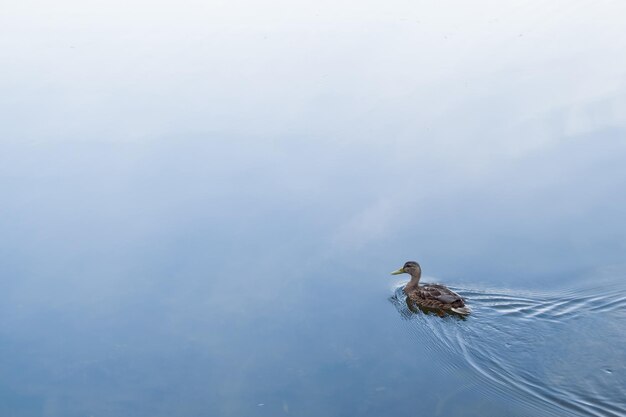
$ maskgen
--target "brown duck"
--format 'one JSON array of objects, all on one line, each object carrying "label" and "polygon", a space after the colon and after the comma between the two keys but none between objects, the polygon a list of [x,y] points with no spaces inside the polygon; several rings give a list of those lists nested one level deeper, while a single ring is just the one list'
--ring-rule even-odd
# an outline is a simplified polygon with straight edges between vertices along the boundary
[{"label": "brown duck", "polygon": [[407,261],[403,267],[393,272],[392,275],[406,273],[411,275],[411,281],[404,287],[403,291],[411,301],[419,306],[440,311],[452,312],[463,315],[468,315],[471,311],[465,304],[463,298],[443,285],[437,284],[431,284],[419,285],[419,281],[421,277],[421,267],[417,262],[411,261]]}]

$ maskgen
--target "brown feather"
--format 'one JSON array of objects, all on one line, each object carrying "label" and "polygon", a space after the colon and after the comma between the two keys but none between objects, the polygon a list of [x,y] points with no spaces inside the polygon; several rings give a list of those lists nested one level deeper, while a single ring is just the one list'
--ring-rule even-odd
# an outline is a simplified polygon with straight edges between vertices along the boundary
[{"label": "brown feather", "polygon": [[451,290],[442,285],[436,284],[428,284],[412,288],[407,292],[406,290],[407,295],[410,300],[418,305],[428,308],[445,310],[460,309],[464,308],[465,304],[463,298]]}]

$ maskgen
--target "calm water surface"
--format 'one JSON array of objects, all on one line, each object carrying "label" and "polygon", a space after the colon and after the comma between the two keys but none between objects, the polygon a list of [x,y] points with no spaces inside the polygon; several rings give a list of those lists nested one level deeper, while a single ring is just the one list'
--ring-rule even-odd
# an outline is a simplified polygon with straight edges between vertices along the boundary
[{"label": "calm water surface", "polygon": [[[624,7],[613,2],[521,3],[516,7],[486,3],[471,5],[316,3],[258,5],[253,3],[141,2],[74,3],[64,0],[53,7],[26,1],[5,7],[0,19],[2,66],[0,127],[0,415],[20,417],[293,416],[622,416],[626,414],[626,77]],[[444,282],[464,296],[474,312],[466,319],[425,314],[406,305],[398,277],[388,275],[409,259],[421,262],[426,282]]]}]

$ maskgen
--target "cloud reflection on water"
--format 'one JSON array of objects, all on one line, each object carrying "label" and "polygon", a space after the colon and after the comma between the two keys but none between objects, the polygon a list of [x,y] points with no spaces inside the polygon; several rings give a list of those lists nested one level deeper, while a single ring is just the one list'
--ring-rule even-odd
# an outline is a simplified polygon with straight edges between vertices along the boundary
[{"label": "cloud reflection on water", "polygon": [[[387,273],[403,261],[418,257],[428,274],[458,282],[511,286],[564,285],[587,272],[621,262],[626,245],[625,207],[626,59],[621,6],[614,3],[544,3],[427,5],[410,2],[273,4],[192,1],[172,7],[168,2],[98,3],[58,2],[51,8],[33,1],[8,6],[0,19],[0,33],[13,40],[0,45],[8,59],[0,79],[3,136],[0,140],[0,255],[4,279],[0,286],[0,342],[10,353],[1,368],[9,375],[25,374],[5,397],[35,395],[47,415],[62,415],[81,384],[86,412],[96,403],[97,381],[105,374],[117,403],[109,411],[127,410],[130,389],[149,406],[137,414],[176,409],[181,397],[194,413],[209,401],[222,415],[250,415],[250,404],[266,403],[259,391],[294,410],[328,415],[351,409],[350,398],[371,398],[361,413],[392,406],[401,414],[403,395],[411,395],[414,369],[402,363],[410,346],[394,340],[403,330],[392,326],[397,317],[386,310]],[[170,382],[197,384],[198,390],[167,389]],[[436,375],[437,365],[416,362],[415,366]],[[346,398],[337,398],[334,388],[349,386]],[[382,335],[377,344],[362,346],[372,334]],[[266,380],[277,367],[282,367],[274,385]],[[60,380],[59,392],[47,388]],[[471,402],[471,388],[463,398]]]}]

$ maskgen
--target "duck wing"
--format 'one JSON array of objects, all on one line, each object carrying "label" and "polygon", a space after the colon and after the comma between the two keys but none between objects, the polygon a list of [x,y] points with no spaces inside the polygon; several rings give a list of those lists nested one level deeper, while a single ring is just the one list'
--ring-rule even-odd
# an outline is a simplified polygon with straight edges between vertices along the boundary
[{"label": "duck wing", "polygon": [[419,287],[418,291],[419,293],[419,297],[425,300],[431,300],[442,304],[456,307],[460,307],[464,306],[464,302],[462,298],[457,294],[446,287],[442,285],[436,284],[430,284]]}]

